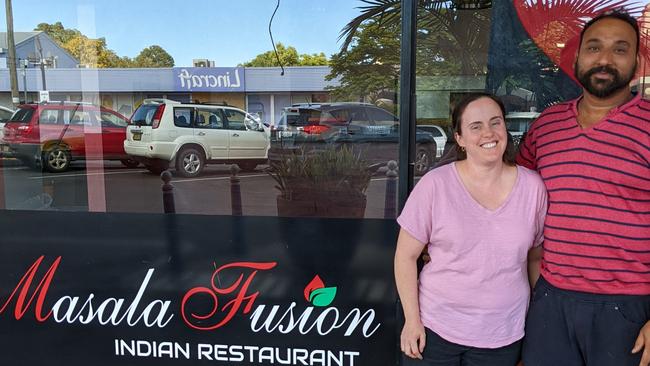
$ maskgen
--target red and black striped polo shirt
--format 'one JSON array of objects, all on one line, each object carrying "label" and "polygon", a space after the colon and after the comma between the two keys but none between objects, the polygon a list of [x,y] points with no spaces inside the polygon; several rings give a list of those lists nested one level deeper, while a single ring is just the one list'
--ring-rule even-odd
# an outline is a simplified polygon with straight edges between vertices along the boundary
[{"label": "red and black striped polo shirt", "polygon": [[604,294],[650,294],[650,102],[637,97],[627,103],[614,109],[600,122],[588,129],[582,129],[577,122],[577,100],[549,107],[531,126],[517,158],[519,164],[538,171],[546,184],[549,196],[549,203],[544,232],[544,254],[542,262],[542,274],[547,281],[558,288]]}]

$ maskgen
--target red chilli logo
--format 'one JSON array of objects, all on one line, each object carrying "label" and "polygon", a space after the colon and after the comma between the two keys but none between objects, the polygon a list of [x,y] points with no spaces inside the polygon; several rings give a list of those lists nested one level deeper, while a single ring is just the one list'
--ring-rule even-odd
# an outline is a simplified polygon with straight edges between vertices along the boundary
[{"label": "red chilli logo", "polygon": [[304,296],[307,301],[316,307],[326,307],[332,303],[336,295],[337,291],[337,287],[325,287],[325,285],[319,276],[315,275],[311,282],[305,287],[304,292]]}]

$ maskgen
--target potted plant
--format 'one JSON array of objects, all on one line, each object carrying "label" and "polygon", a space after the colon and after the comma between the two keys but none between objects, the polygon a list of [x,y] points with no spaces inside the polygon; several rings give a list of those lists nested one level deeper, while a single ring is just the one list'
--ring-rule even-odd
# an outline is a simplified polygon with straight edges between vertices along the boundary
[{"label": "potted plant", "polygon": [[365,193],[370,181],[371,173],[365,161],[348,146],[338,146],[325,149],[286,155],[276,161],[272,162],[268,172],[277,183],[276,187],[280,192],[277,198],[278,216],[336,217],[351,217],[362,218],[365,212],[366,200]]}]

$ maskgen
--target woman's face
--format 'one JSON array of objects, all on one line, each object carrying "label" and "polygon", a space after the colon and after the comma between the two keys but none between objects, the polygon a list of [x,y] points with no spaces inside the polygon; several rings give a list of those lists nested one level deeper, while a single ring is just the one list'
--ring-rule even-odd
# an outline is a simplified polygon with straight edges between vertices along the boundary
[{"label": "woman's face", "polygon": [[460,130],[461,134],[456,133],[455,136],[457,143],[466,150],[467,158],[470,161],[481,164],[488,164],[502,161],[507,144],[507,132],[504,117],[498,104],[489,98],[485,97],[476,100],[468,104],[460,119]]}]

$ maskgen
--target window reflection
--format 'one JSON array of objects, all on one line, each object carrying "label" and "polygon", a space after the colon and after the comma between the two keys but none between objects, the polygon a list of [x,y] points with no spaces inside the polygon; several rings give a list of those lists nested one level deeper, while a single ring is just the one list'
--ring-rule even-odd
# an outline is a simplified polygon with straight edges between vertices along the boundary
[{"label": "window reflection", "polygon": [[[163,213],[160,172],[171,170],[177,213],[231,215],[232,205],[231,183],[238,179],[243,215],[308,215],[283,210],[296,193],[282,185],[301,176],[319,189],[308,194],[329,200],[329,207],[310,216],[383,218],[394,193],[387,186],[394,184],[395,168],[387,162],[398,161],[400,120],[397,101],[400,65],[400,0],[383,2],[382,8],[358,0],[305,3],[297,8],[281,7],[276,18],[277,57],[265,26],[223,27],[217,35],[197,23],[170,35],[162,21],[144,35],[133,29],[128,39],[140,49],[127,51],[120,44],[129,16],[101,2],[74,1],[61,5],[78,18],[52,21],[26,4],[14,3],[19,106],[13,105],[9,89],[0,90],[0,112],[3,196],[5,209],[44,209],[48,210]],[[579,91],[557,60],[571,44],[560,39],[552,13],[545,12],[533,37],[529,36],[530,1],[513,2],[419,1],[416,62],[416,118],[415,179],[432,169],[454,142],[449,129],[450,106],[469,92],[485,90],[501,95],[508,109],[506,122],[516,143],[539,112],[546,106],[574,95]],[[231,14],[254,14],[256,19],[269,19],[275,5],[249,0],[227,5]],[[349,197],[348,193],[336,193],[335,187],[356,185],[358,176],[369,180],[355,193],[364,204],[352,215],[340,215],[347,202],[332,197]],[[215,4],[201,4],[203,14],[218,14]],[[0,68],[8,70],[7,54],[0,52]],[[113,22],[119,12],[123,25]],[[335,163],[313,157],[331,157]],[[51,12],[54,4],[40,6]]]}]

